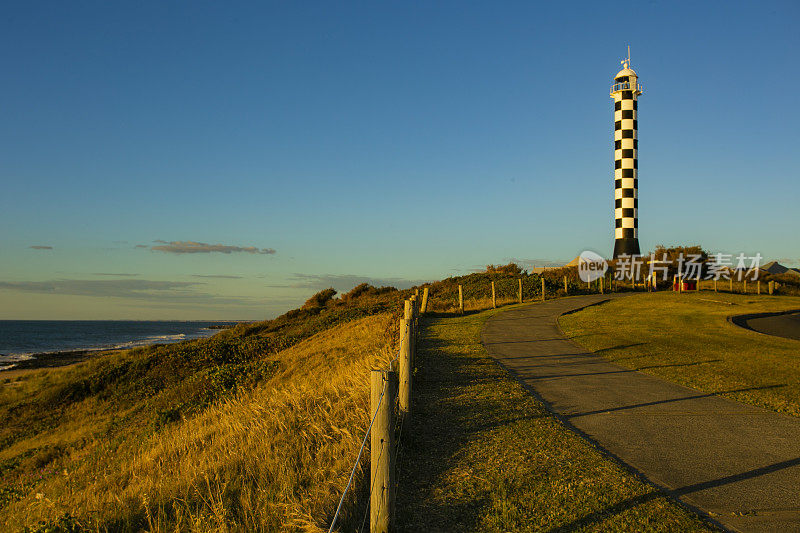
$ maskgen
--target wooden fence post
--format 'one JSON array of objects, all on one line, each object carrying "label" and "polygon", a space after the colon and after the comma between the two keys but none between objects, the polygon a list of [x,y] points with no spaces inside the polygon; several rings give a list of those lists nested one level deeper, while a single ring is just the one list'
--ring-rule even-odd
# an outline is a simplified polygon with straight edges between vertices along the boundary
[{"label": "wooden fence post", "polygon": [[769,295],[773,295],[774,289],[774,281],[769,281],[768,284],[768,291]]},{"label": "wooden fence post", "polygon": [[745,277],[743,281],[743,293],[746,294],[747,294],[747,278]]},{"label": "wooden fence post", "polygon": [[372,490],[370,497],[370,532],[389,532],[393,521],[393,509],[395,477],[394,466],[394,432],[395,426],[394,408],[397,392],[397,373],[390,371],[372,370],[371,377],[370,412],[376,414],[370,437],[371,446],[370,483]]},{"label": "wooden fence post", "polygon": [[757,294],[760,295],[761,293],[760,285],[761,281],[759,279],[757,282]]},{"label": "wooden fence post", "polygon": [[541,297],[542,301],[545,301],[546,297],[545,291],[546,293],[545,280],[543,276],[541,279],[541,287],[542,293]]},{"label": "wooden fence post", "polygon": [[604,279],[605,278],[602,277],[598,278],[599,282],[599,286],[600,294],[604,294]]},{"label": "wooden fence post", "polygon": [[496,297],[495,282],[493,281],[491,282],[492,302],[492,307],[496,309]]},{"label": "wooden fence post", "polygon": [[412,363],[411,331],[413,326],[411,321],[404,319],[401,322],[401,330],[399,360],[399,392],[398,396],[399,404],[399,410],[402,415],[407,416],[410,412],[413,368]]},{"label": "wooden fence post", "polygon": [[717,280],[715,276],[714,283],[714,291],[716,294],[717,290]]},{"label": "wooden fence post", "polygon": [[463,288],[461,284],[460,285],[458,286],[459,296],[459,310],[462,315],[464,312]]},{"label": "wooden fence post", "polygon": [[410,358],[412,367],[413,368],[416,355],[417,331],[417,322],[419,314],[419,306],[417,296],[412,296],[412,318],[410,326],[410,348],[411,354]]},{"label": "wooden fence post", "polygon": [[568,288],[567,279],[567,275],[563,276],[564,290],[566,296],[568,293]]},{"label": "wooden fence post", "polygon": [[518,291],[519,295],[518,299],[520,304],[523,303],[523,282],[522,278],[518,278]]},{"label": "wooden fence post", "polygon": [[696,291],[699,292],[700,290],[700,284],[701,280],[699,272],[696,278]]},{"label": "wooden fence post", "polygon": [[[413,299],[409,299],[404,301],[404,317],[403,321],[409,325],[408,335],[409,337],[409,346],[410,356],[413,365],[414,349],[414,341],[415,343],[413,324],[414,320],[414,316]],[[401,328],[401,335],[403,333]]]},{"label": "wooden fence post", "polygon": [[423,289],[423,293],[421,307],[421,313],[424,313],[423,314],[427,312],[427,308],[429,295],[429,289],[430,288],[426,287]]}]

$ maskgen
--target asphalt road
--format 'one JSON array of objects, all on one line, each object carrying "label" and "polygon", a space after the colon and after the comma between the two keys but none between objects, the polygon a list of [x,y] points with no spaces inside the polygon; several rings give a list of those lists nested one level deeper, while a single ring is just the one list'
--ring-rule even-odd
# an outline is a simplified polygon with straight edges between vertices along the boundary
[{"label": "asphalt road", "polygon": [[736,324],[761,333],[798,340],[800,340],[800,312],[795,312],[791,313],[781,313],[754,315],[735,317],[731,320]]},{"label": "asphalt road", "polygon": [[800,420],[673,384],[652,376],[615,365],[564,338],[555,321],[560,314],[609,298],[595,295],[555,300],[502,312],[488,320],[481,335],[487,350],[527,387],[545,401],[549,408],[574,429],[675,497],[706,514],[723,526],[733,531],[800,531]]}]

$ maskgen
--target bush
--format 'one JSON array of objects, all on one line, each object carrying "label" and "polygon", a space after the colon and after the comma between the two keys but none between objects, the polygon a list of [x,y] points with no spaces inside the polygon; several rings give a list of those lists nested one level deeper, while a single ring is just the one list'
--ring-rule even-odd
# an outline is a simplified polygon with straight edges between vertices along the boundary
[{"label": "bush", "polygon": [[486,273],[506,274],[507,275],[521,275],[526,273],[520,266],[513,262],[511,262],[505,265],[496,265],[490,264],[486,266]]},{"label": "bush", "polygon": [[302,307],[302,309],[308,309],[325,307],[332,298],[337,294],[336,290],[332,288],[328,288],[317,293],[307,300]]},{"label": "bush", "polygon": [[359,297],[362,295],[371,293],[375,291],[375,287],[367,283],[363,283],[356,286],[343,296],[343,299],[348,300],[354,299]]},{"label": "bush", "polygon": [[83,524],[84,523],[68,513],[66,513],[59,518],[53,521],[40,521],[34,530],[27,527],[22,530],[26,533],[79,533],[91,530]]},{"label": "bush", "polygon": [[0,487],[0,508],[7,504],[20,500],[25,496],[25,493],[21,490],[17,488],[11,487]]},{"label": "bush", "polygon": [[765,281],[774,281],[781,284],[786,285],[791,285],[796,287],[800,286],[800,274],[787,272],[782,274],[774,274],[765,276]]}]

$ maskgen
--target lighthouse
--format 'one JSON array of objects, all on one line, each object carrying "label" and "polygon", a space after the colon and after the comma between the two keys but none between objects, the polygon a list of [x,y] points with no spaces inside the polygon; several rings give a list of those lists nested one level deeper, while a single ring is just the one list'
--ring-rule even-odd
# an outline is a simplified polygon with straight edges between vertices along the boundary
[{"label": "lighthouse", "polygon": [[642,91],[636,72],[630,68],[630,47],[628,47],[628,57],[621,61],[623,68],[616,75],[609,94],[614,101],[614,118],[615,190],[614,194],[615,204],[615,243],[613,257],[617,258],[621,254],[640,255],[638,236],[638,125],[637,119],[638,109],[638,98]]}]

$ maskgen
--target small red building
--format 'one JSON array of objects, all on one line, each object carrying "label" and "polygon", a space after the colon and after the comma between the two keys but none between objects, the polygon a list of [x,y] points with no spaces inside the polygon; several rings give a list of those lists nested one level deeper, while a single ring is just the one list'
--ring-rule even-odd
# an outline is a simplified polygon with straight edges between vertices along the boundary
[{"label": "small red building", "polygon": [[[673,291],[680,291],[678,290],[687,291],[693,291],[697,290],[697,280],[675,280],[673,284]],[[679,288],[679,283],[682,283],[682,287]]]}]

